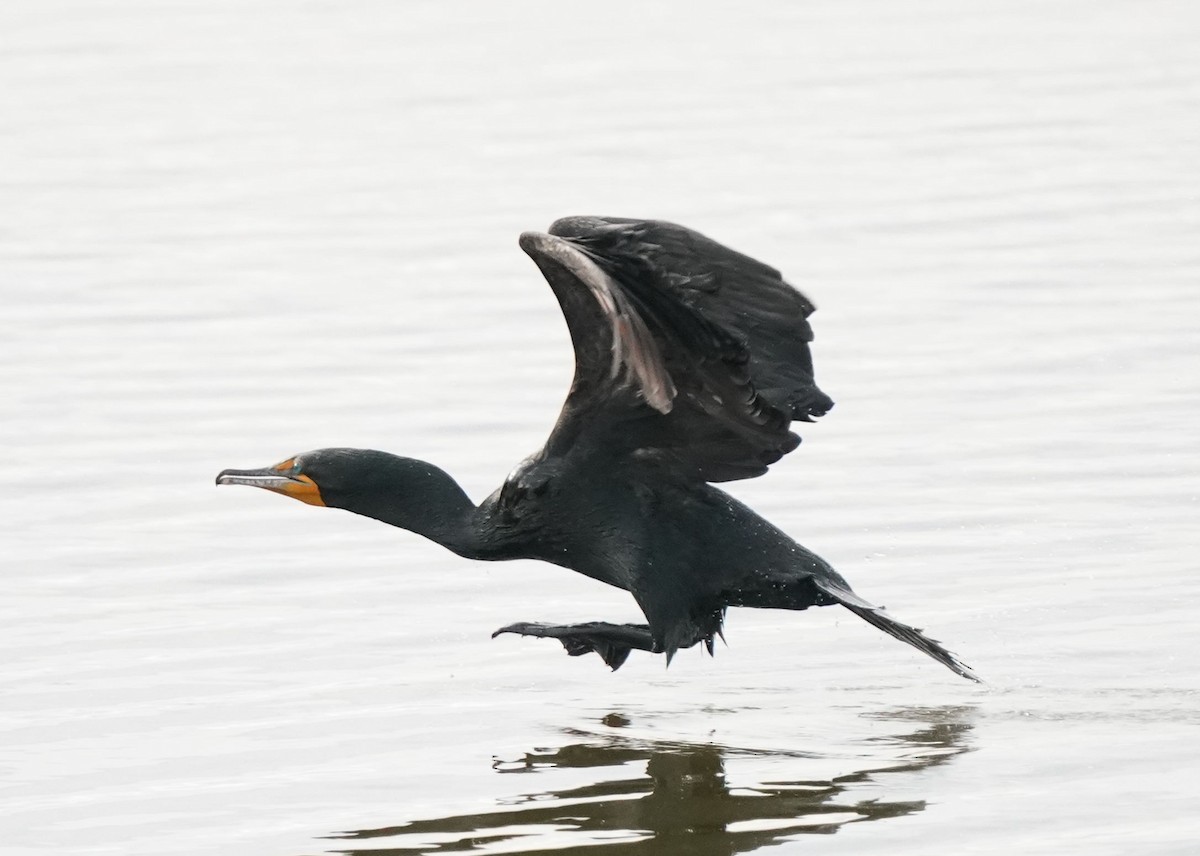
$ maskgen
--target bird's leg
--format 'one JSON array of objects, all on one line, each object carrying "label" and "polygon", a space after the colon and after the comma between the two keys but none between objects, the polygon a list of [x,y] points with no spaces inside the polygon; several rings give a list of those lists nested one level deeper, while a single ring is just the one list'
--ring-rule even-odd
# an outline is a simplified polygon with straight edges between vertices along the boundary
[{"label": "bird's leg", "polygon": [[505,632],[528,636],[559,639],[570,656],[579,656],[595,651],[613,671],[617,670],[625,661],[632,649],[657,652],[648,624],[615,624],[604,622],[592,622],[570,625],[554,625],[542,623],[518,622],[501,628],[492,634],[493,638]]}]

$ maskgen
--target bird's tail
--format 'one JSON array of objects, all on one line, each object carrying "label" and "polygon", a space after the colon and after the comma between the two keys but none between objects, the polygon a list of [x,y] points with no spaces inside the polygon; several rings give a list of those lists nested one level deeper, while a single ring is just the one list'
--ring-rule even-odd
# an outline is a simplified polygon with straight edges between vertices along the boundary
[{"label": "bird's tail", "polygon": [[983,682],[971,669],[937,641],[924,635],[921,630],[894,619],[886,613],[882,607],[877,607],[859,596],[847,586],[831,579],[824,579],[813,577],[813,581],[819,590],[877,628],[923,652],[964,678],[981,683]]}]

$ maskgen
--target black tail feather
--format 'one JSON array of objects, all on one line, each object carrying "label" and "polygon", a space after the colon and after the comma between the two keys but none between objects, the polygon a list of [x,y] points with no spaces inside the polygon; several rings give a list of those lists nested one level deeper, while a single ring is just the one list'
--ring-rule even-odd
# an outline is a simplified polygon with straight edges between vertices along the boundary
[{"label": "black tail feather", "polygon": [[878,607],[862,598],[847,587],[831,580],[814,578],[817,588],[860,617],[877,628],[925,653],[962,677],[979,683],[983,682],[971,669],[937,641],[924,635],[921,630],[899,621],[886,614],[882,607]]}]

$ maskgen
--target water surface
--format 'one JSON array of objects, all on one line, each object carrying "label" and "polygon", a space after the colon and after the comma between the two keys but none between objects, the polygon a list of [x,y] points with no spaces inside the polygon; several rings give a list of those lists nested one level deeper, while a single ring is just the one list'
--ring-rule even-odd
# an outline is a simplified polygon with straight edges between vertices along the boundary
[{"label": "water surface", "polygon": [[[738,853],[769,846],[806,853],[1194,853],[1200,783],[1198,504],[1200,233],[1200,14],[1188,3],[772,3],[736,10],[723,4],[367,3],[28,3],[0,9],[0,444],[5,585],[0,601],[0,835],[6,854],[293,854],[400,852]],[[401,531],[246,490],[213,489],[214,473],[332,444],[380,447],[438,462],[480,499],[546,437],[570,378],[570,344],[550,291],[515,244],[516,234],[572,212],[675,218],[779,267],[817,302],[817,375],[839,405],[769,477],[731,489],[842,570],[859,591],[946,641],[989,681],[976,688],[842,611],[733,612],[716,658],[684,651],[671,666],[637,654],[616,675],[549,642],[487,637],[512,620],[637,620],[631,598],[550,566],[469,564]]]}]

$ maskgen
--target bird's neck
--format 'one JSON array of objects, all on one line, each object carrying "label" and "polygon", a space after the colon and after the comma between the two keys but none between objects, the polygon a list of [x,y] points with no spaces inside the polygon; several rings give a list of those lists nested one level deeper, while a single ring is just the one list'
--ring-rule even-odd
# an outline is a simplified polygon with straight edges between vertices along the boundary
[{"label": "bird's neck", "polygon": [[418,534],[464,557],[473,558],[479,556],[479,536],[475,521],[477,508],[465,492],[449,474],[430,464],[419,462],[424,466],[406,469],[401,478],[391,483],[386,491],[366,491],[347,500],[343,505],[345,509]]}]

